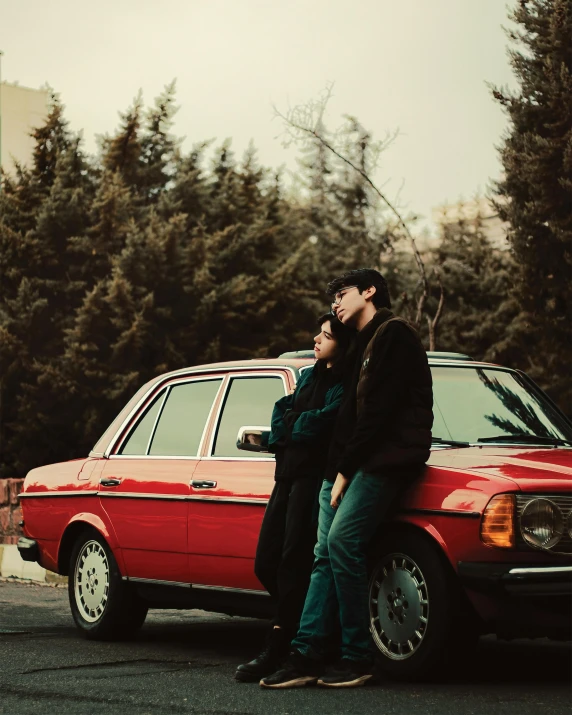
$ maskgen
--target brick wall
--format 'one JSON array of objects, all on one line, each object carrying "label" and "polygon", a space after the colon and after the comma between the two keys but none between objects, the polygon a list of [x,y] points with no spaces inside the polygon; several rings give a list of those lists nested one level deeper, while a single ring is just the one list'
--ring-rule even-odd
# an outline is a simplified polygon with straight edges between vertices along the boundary
[{"label": "brick wall", "polygon": [[23,479],[0,479],[0,544],[15,544],[22,532],[18,525],[22,518],[22,514],[19,502],[19,494],[23,486]]}]

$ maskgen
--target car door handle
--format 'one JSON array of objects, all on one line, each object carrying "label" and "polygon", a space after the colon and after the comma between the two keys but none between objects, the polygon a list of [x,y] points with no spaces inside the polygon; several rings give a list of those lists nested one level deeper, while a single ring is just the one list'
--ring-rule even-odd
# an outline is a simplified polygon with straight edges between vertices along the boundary
[{"label": "car door handle", "polygon": [[99,480],[100,485],[104,486],[109,487],[117,486],[121,484],[121,479],[112,477],[106,478],[104,477]]},{"label": "car door handle", "polygon": [[217,482],[208,480],[192,480],[190,485],[194,488],[199,489],[204,489],[213,488],[217,486]]}]

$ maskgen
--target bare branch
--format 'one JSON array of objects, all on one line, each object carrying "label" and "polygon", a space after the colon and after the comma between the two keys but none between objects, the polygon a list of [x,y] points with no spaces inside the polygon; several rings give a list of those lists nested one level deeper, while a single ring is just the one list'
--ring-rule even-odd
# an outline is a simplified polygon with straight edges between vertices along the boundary
[{"label": "bare branch", "polygon": [[445,296],[444,289],[440,273],[437,269],[433,269],[433,274],[436,278],[440,289],[440,296],[437,310],[432,320],[429,316],[426,316],[429,330],[429,350],[433,352],[436,348],[436,330],[443,311]]},{"label": "bare branch", "polygon": [[[429,291],[428,281],[424,264],[415,240],[398,210],[382,191],[375,184],[366,172],[341,153],[324,137],[320,131],[323,127],[323,118],[326,105],[332,93],[332,84],[326,90],[321,101],[311,103],[303,107],[295,108],[288,117],[283,114],[275,107],[276,114],[292,129],[310,136],[320,143],[342,161],[348,165],[361,176],[393,214],[397,220],[398,224],[409,240],[420,275],[422,286],[422,292],[417,303],[417,308],[415,320],[415,326],[420,327],[422,315]],[[296,139],[295,135],[291,133],[291,140]]]}]

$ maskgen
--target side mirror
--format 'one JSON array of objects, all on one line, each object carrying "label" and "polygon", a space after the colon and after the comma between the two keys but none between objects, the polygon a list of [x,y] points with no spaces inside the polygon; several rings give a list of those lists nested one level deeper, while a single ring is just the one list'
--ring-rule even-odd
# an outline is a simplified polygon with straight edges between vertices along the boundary
[{"label": "side mirror", "polygon": [[268,449],[262,445],[262,432],[270,432],[270,427],[262,426],[241,426],[238,432],[236,445],[238,449],[245,451],[268,453]]}]

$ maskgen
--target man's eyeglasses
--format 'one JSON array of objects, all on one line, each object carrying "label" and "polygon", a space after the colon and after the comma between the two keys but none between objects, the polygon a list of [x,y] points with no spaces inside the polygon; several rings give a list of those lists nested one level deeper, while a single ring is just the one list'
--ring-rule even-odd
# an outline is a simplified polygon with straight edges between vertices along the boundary
[{"label": "man's eyeglasses", "polygon": [[334,299],[331,305],[332,308],[336,306],[340,305],[341,301],[343,297],[347,291],[353,288],[357,288],[359,287],[354,285],[352,286],[347,286],[338,291],[334,295]]}]

